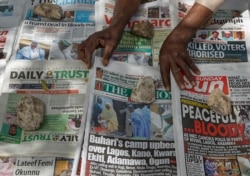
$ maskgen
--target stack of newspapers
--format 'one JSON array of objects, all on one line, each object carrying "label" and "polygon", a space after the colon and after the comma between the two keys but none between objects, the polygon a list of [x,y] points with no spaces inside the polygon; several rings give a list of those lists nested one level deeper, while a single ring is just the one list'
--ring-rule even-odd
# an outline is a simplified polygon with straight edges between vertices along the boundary
[{"label": "stack of newspapers", "polygon": [[[186,90],[180,90],[171,76],[171,93],[165,90],[159,70],[159,51],[165,39],[179,22],[183,19],[194,4],[195,0],[158,0],[142,1],[138,10],[126,25],[120,42],[112,55],[108,67],[101,64],[102,48],[93,53],[93,65],[90,70],[78,57],[77,49],[81,42],[94,33],[110,26],[116,0],[10,0],[0,1],[0,104],[0,175],[19,175],[62,176],[66,175],[77,176],[159,176],[163,175],[198,176],[242,176],[249,175],[250,167],[250,74],[249,69],[250,33],[249,0],[227,0],[213,15],[206,26],[199,29],[188,45],[187,51],[201,71],[201,75],[194,75],[198,86],[192,87],[184,76]],[[44,120],[39,129],[31,131],[22,129],[17,124],[17,105],[27,94],[39,99],[45,104]],[[146,76],[150,76],[153,80],[155,88],[155,100],[151,103],[136,103],[131,101],[131,95],[136,84]],[[216,114],[207,104],[208,95],[218,87],[230,100],[231,113],[226,116]],[[53,19],[40,16],[34,13],[34,7],[44,3],[51,3],[61,7],[62,19]],[[154,35],[152,39],[133,35],[130,31],[134,24],[147,21],[154,25]],[[213,33],[218,34],[218,40],[213,39]]]}]

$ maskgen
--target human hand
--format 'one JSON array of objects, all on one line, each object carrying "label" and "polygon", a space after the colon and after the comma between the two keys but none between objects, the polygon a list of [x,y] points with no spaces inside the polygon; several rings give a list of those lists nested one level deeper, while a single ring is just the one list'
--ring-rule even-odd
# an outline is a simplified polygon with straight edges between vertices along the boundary
[{"label": "human hand", "polygon": [[123,30],[116,29],[118,28],[112,27],[111,26],[101,31],[97,32],[91,35],[84,41],[78,46],[78,59],[81,60],[86,63],[88,68],[91,68],[92,64],[92,53],[98,48],[104,48],[104,50],[102,60],[103,65],[106,66],[108,65],[110,58],[112,55],[114,50],[120,41],[122,34],[122,32]]},{"label": "human hand", "polygon": [[173,34],[173,35],[170,34],[164,42],[161,48],[159,58],[160,70],[163,82],[165,87],[167,91],[171,91],[170,80],[170,70],[171,70],[176,82],[180,89],[185,89],[184,79],[183,78],[182,74],[184,74],[189,82],[194,86],[196,85],[193,75],[191,71],[196,74],[200,74],[198,67],[197,67],[189,56],[187,51],[188,39],[187,40],[183,40],[183,38],[178,36],[177,34]]}]

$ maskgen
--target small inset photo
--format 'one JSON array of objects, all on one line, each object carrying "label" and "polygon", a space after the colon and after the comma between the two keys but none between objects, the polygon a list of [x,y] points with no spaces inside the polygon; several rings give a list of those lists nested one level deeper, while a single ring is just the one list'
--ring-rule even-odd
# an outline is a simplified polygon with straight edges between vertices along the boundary
[{"label": "small inset photo", "polygon": [[16,59],[27,60],[47,60],[48,58],[49,50],[50,46],[46,44],[39,42],[35,40],[33,40],[21,39],[19,43],[19,47],[16,53]]},{"label": "small inset photo", "polygon": [[148,10],[148,18],[159,18],[159,13],[160,9],[159,11],[159,6],[155,7],[149,7]]}]

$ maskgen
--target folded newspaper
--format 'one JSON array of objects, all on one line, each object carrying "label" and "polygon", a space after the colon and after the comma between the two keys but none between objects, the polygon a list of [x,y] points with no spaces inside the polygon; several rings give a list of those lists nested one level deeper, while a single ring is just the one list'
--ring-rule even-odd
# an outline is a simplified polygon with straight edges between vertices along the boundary
[{"label": "folded newspaper", "polygon": [[[0,59],[0,70],[4,70],[2,71],[0,71],[0,86],[1,84],[0,89],[3,83],[4,77],[4,72],[6,65],[6,60],[2,59],[1,61]],[[0,90],[0,95],[1,97],[1,93],[2,93]]]},{"label": "folded newspaper", "polygon": [[[166,175],[167,172],[170,175],[177,175],[175,153],[171,106],[171,92],[166,92],[162,83],[160,73],[158,68],[146,67],[131,65],[126,63],[111,61],[108,67],[104,67],[101,63],[101,58],[96,57],[94,66],[90,71],[90,77],[92,78],[89,83],[89,101],[87,112],[87,118],[85,132],[84,143],[79,147],[81,152],[81,175]],[[155,100],[152,104],[136,103],[131,102],[130,96],[134,87],[139,80],[146,76],[152,76],[155,86]]]},{"label": "folded newspaper", "polygon": [[[50,61],[46,62],[42,61],[27,61],[13,60],[8,63],[6,67],[4,84],[2,91],[1,102],[4,102],[0,109],[1,116],[0,123],[0,149],[2,157],[8,155],[15,156],[43,156],[74,157],[79,139],[79,132],[81,128],[84,128],[85,121],[85,117],[83,117],[83,111],[85,107],[84,103],[85,98],[87,98],[86,91],[87,87],[89,70],[86,67],[82,61]],[[16,124],[17,112],[16,107],[21,98],[26,95],[32,95],[44,102],[46,111],[45,110],[44,120],[40,129],[33,131],[25,131]]]},{"label": "folded newspaper", "polygon": [[[198,86],[193,87],[186,80],[186,90],[182,90],[178,89],[173,77],[171,82],[172,86],[173,102],[174,130],[175,134],[178,173],[181,175],[193,176],[222,175],[233,175],[242,176],[249,175],[250,163],[250,135],[249,131],[250,127],[250,120],[249,116],[250,108],[250,78],[249,63],[226,63],[222,64],[202,64],[198,66],[203,73],[194,77]],[[208,95],[216,88],[220,89],[230,100],[232,110],[231,114],[224,116],[215,113],[207,104]]]}]

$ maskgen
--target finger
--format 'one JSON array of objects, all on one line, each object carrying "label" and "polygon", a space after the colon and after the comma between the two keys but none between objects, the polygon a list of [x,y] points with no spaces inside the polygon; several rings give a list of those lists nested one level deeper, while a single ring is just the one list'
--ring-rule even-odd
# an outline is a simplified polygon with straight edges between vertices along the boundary
[{"label": "finger", "polygon": [[179,65],[183,71],[185,76],[186,76],[187,80],[193,85],[191,86],[196,86],[196,83],[195,78],[191,71],[192,70],[195,74],[195,70],[197,72],[199,72],[199,70],[192,60],[186,55],[184,55],[183,57],[182,55],[182,59],[179,63]]},{"label": "finger", "polygon": [[179,88],[183,90],[184,88],[185,90],[185,86],[183,77],[181,71],[182,71],[181,68],[177,67],[178,66],[174,66],[172,67],[171,68],[171,69],[173,76],[174,77],[177,84]]},{"label": "finger", "polygon": [[[182,70],[187,79],[192,85],[193,86],[197,85],[196,84],[195,78],[194,77],[192,73],[191,72],[190,68],[187,63],[183,62],[180,63],[182,64],[178,66],[182,69]],[[184,84],[184,79],[183,82]]]},{"label": "finger", "polygon": [[170,78],[170,67],[167,63],[167,65],[162,63],[160,63],[160,70],[163,83],[165,87],[166,91],[171,91]]},{"label": "finger", "polygon": [[79,60],[83,60],[84,62],[85,55],[84,50],[84,46],[81,44],[80,44],[77,49],[78,58]]},{"label": "finger", "polygon": [[191,59],[188,59],[187,63],[190,68],[195,74],[200,75],[201,73],[199,69]]},{"label": "finger", "polygon": [[84,59],[86,64],[89,69],[92,67],[92,50],[91,52],[88,48],[84,48],[85,58],[86,59]]},{"label": "finger", "polygon": [[109,63],[109,61],[113,53],[114,48],[116,48],[112,45],[106,45],[104,49],[102,60],[102,64],[105,66],[107,66]]},{"label": "finger", "polygon": [[80,53],[82,52],[84,53],[82,59],[86,64],[89,69],[92,67],[92,54],[99,45],[99,41],[95,35],[94,35],[90,37],[83,42],[82,43],[80,49],[81,50]]},{"label": "finger", "polygon": [[84,41],[78,46],[78,59],[82,60],[87,66],[90,69],[92,65],[92,61],[91,63],[92,57],[92,52],[90,52],[89,48],[90,44],[88,45],[86,44],[90,42],[89,41],[88,39]]}]

